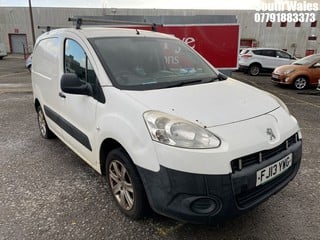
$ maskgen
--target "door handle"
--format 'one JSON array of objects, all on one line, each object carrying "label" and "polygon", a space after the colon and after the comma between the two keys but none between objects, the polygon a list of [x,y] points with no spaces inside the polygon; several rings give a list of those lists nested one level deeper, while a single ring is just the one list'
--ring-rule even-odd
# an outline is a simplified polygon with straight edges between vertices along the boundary
[{"label": "door handle", "polygon": [[59,96],[62,98],[66,98],[66,95],[64,93],[60,92],[59,91]]}]

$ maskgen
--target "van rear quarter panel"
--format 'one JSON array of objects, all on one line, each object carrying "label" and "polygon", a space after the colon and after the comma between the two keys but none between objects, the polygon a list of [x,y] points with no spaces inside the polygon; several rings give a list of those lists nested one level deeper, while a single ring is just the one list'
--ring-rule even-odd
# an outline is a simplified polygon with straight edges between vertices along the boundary
[{"label": "van rear quarter panel", "polygon": [[[33,89],[34,99],[38,99],[43,109],[44,105],[50,106],[51,109],[55,110],[59,109],[61,102],[58,95],[59,93],[59,58],[62,53],[61,48],[60,39],[57,37],[49,37],[40,39],[36,46],[33,54],[32,73],[32,85]],[[47,121],[50,128],[52,130],[59,135],[58,127],[51,121],[47,117]]]}]

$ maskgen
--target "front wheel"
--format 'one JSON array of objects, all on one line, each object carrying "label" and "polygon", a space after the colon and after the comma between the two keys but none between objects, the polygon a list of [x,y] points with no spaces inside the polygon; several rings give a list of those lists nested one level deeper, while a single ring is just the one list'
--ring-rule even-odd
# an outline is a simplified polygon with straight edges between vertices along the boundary
[{"label": "front wheel", "polygon": [[308,83],[306,78],[304,77],[299,77],[295,79],[294,83],[294,87],[299,90],[302,90],[306,88]]},{"label": "front wheel", "polygon": [[121,148],[111,150],[106,159],[106,175],[109,187],[114,198],[118,206],[123,213],[129,217],[133,219],[138,219],[144,216],[148,209],[148,203],[144,189],[141,181],[136,169],[127,153]]}]

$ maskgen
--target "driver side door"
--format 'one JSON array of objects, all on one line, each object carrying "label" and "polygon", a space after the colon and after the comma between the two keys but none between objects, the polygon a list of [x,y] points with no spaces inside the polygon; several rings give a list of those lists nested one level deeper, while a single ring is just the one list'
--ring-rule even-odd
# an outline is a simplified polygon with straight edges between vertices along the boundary
[{"label": "driver side door", "polygon": [[68,37],[64,42],[64,73],[74,73],[79,78],[81,82],[89,84],[92,89],[92,95],[86,95],[66,93],[60,89],[59,95],[63,103],[62,114],[64,121],[63,133],[65,142],[79,155],[86,161],[93,165],[93,144],[96,133],[96,113],[97,105],[100,100],[97,96],[102,93],[102,91],[93,66],[84,48],[79,42]]}]

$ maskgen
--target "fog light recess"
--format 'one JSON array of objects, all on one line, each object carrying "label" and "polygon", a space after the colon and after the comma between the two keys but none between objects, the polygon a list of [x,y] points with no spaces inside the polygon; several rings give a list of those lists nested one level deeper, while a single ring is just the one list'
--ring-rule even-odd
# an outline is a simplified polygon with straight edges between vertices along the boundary
[{"label": "fog light recess", "polygon": [[194,212],[200,214],[206,214],[210,213],[214,211],[218,208],[218,205],[216,201],[210,198],[199,198],[195,200],[190,204],[190,209]]}]

